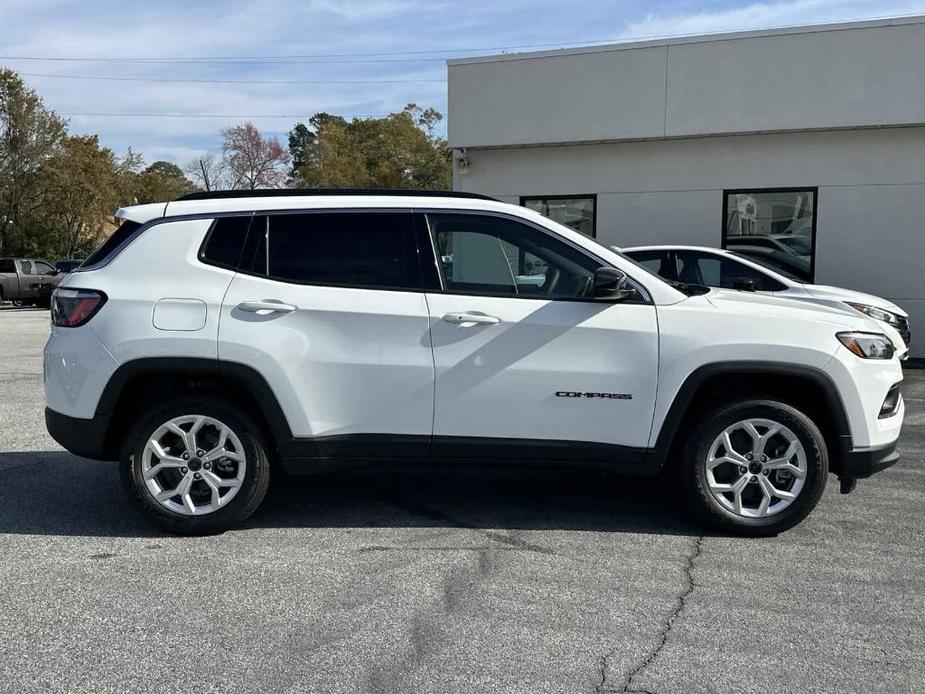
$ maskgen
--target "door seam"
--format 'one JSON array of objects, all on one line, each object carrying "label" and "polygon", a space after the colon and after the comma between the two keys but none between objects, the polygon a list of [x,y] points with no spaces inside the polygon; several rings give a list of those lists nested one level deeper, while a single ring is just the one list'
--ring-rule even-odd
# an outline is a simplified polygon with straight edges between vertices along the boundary
[{"label": "door seam", "polygon": [[426,291],[422,293],[426,311],[428,340],[430,344],[431,352],[433,373],[432,384],[432,407],[431,432],[428,447],[428,457],[432,456],[435,431],[436,411],[437,385],[437,373],[435,349],[433,341],[432,324],[433,319]]}]

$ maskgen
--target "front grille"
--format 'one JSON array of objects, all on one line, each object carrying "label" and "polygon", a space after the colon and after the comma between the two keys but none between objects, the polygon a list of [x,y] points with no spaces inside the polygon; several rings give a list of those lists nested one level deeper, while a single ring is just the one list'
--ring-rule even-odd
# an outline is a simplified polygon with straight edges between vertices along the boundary
[{"label": "front grille", "polygon": [[901,336],[907,347],[910,345],[911,334],[909,322],[907,318],[899,316],[897,316],[899,322],[898,323],[897,329]]}]

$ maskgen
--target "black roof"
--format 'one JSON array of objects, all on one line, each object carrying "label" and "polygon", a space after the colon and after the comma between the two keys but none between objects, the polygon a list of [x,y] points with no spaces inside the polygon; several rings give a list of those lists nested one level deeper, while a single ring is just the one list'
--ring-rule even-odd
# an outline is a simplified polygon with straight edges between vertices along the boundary
[{"label": "black roof", "polygon": [[425,197],[444,197],[476,199],[498,201],[494,198],[479,194],[454,191],[419,190],[403,189],[375,189],[325,188],[302,189],[298,188],[238,190],[203,191],[191,193],[178,197],[176,201],[195,200],[223,199],[288,196],[329,196],[333,195],[370,196],[385,195]]}]

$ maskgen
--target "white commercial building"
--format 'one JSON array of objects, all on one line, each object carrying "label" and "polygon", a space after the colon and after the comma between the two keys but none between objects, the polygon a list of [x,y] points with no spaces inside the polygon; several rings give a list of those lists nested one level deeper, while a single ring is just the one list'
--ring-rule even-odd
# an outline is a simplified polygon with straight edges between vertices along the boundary
[{"label": "white commercial building", "polygon": [[564,50],[461,59],[449,61],[448,138],[454,150],[455,188],[533,207],[608,244],[623,246],[666,243],[751,247],[773,264],[807,280],[862,290],[894,300],[911,314],[913,358],[925,355],[925,317],[925,17],[668,39]]}]

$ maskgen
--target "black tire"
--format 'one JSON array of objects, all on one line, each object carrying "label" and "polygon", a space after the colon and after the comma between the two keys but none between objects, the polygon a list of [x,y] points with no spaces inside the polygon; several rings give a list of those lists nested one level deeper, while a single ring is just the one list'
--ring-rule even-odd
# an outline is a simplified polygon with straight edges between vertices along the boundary
[{"label": "black tire", "polygon": [[[774,535],[792,528],[803,520],[816,506],[824,490],[828,471],[828,453],[824,438],[818,427],[804,414],[790,405],[770,400],[750,400],[716,409],[698,424],[686,442],[681,475],[682,490],[689,508],[701,523],[720,532],[743,536],[761,537]],[[803,446],[806,459],[806,470],[803,486],[789,506],[772,515],[756,518],[747,518],[725,507],[714,495],[707,483],[706,463],[712,444],[728,427],[746,419],[766,419],[783,425],[791,431]]]},{"label": "black tire", "polygon": [[[133,505],[150,521],[167,532],[183,535],[206,535],[219,533],[238,526],[256,510],[265,496],[269,485],[270,467],[265,444],[258,428],[246,413],[234,406],[215,399],[190,397],[176,400],[154,408],[141,418],[125,440],[120,458],[120,472],[123,485]],[[232,430],[241,442],[246,462],[243,480],[234,497],[223,506],[206,515],[185,515],[167,508],[155,499],[149,491],[142,476],[141,458],[149,439],[161,425],[183,415],[203,415],[218,420]]]}]

